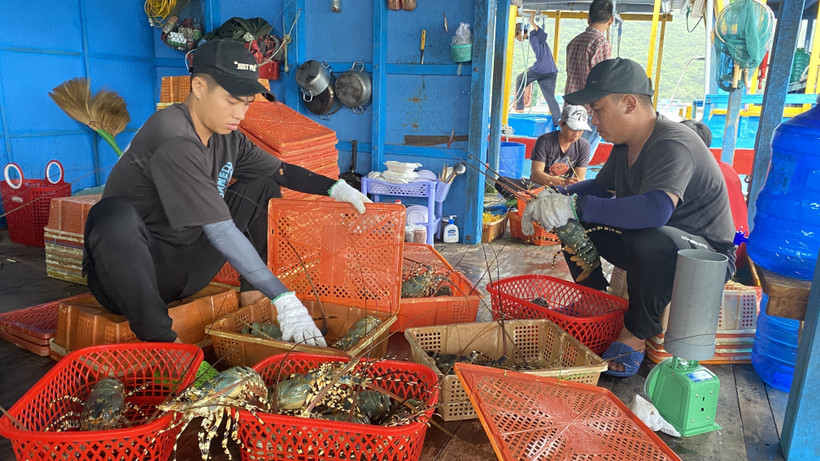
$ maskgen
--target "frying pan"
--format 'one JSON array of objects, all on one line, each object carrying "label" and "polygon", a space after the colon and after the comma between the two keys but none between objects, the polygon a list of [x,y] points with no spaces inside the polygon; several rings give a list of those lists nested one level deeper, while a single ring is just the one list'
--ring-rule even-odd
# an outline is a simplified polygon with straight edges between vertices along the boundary
[{"label": "frying pan", "polygon": [[351,140],[352,149],[351,147],[352,154],[350,170],[341,174],[339,178],[344,180],[352,187],[358,190],[361,190],[361,181],[362,175],[357,173],[356,172],[357,146],[357,140]]},{"label": "frying pan", "polygon": [[[310,111],[320,116],[320,118],[329,118],[328,116],[338,111],[342,106],[336,97],[335,94],[334,82],[331,82],[324,91],[314,96],[309,100],[303,100],[303,102]],[[334,109],[334,104],[337,107]]]}]

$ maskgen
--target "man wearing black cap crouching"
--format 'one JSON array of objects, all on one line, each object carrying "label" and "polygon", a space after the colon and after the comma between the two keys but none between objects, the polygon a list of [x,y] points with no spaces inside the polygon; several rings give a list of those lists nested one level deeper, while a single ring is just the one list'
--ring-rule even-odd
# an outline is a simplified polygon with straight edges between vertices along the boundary
[{"label": "man wearing black cap crouching", "polygon": [[141,341],[179,341],[166,307],[169,302],[189,296],[206,286],[227,260],[241,275],[241,294],[246,299],[260,296],[256,290],[273,300],[284,340],[324,346],[325,340],[302,304],[265,265],[267,234],[267,201],[280,195],[280,186],[307,193],[329,195],[336,200],[348,202],[363,214],[367,197],[344,183],[283,162],[252,144],[238,129],[255,95],[261,93],[272,102],[273,96],[258,81],[257,61],[238,41],[218,40],[203,43],[193,54],[191,92],[186,101],[156,112],[145,122],[111,172],[101,201],[90,210],[85,229],[85,250],[83,266],[90,290],[106,309],[127,317],[131,328]]},{"label": "man wearing black cap crouching", "polygon": [[[605,225],[621,232],[597,231],[588,234],[601,256],[615,266],[627,271],[629,305],[619,337],[602,356],[610,360],[608,374],[619,376],[631,376],[637,372],[643,359],[646,339],[661,333],[660,316],[671,299],[678,249],[708,249],[727,256],[726,281],[734,272],[735,249],[733,242],[734,230],[725,183],[716,160],[693,131],[658,114],[653,108],[651,83],[644,69],[634,61],[617,58],[600,62],[589,72],[584,89],[563,96],[569,104],[588,104],[592,111],[592,122],[605,140],[614,144],[611,154],[595,179],[557,188],[558,192],[544,193],[527,205],[522,221],[522,231],[532,234],[534,220],[547,229],[561,227],[571,219],[578,219],[586,227]],[[579,284],[602,290],[609,285],[599,267]],[[564,253],[574,279],[583,271]]]}]

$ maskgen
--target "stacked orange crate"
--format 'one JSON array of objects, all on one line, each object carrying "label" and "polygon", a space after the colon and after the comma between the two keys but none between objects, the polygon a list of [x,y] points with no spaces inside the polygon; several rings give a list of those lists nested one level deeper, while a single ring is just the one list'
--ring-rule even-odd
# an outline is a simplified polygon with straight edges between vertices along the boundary
[{"label": "stacked orange crate", "polygon": [[[257,146],[287,163],[300,166],[318,174],[334,178],[339,178],[338,153],[336,149],[337,139],[334,131],[300,114],[284,104],[267,102],[259,103],[253,102],[240,126],[240,130]],[[238,273],[227,263],[213,281],[238,287]],[[302,193],[282,188],[282,198],[308,200],[320,200],[328,197]]]},{"label": "stacked orange crate", "polygon": [[51,199],[48,225],[44,229],[44,237],[47,274],[51,277],[62,280],[85,284],[85,278],[82,274],[82,263],[85,222],[89,211],[101,198],[101,194],[58,198]]}]

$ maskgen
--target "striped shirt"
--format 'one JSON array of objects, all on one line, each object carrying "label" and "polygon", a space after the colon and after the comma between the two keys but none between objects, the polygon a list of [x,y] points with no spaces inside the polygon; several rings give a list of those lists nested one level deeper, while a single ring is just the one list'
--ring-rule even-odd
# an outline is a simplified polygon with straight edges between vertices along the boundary
[{"label": "striped shirt", "polygon": [[610,58],[611,52],[611,47],[605,35],[596,28],[589,26],[585,31],[573,38],[567,46],[567,53],[566,57],[567,67],[567,79],[564,94],[568,94],[583,89],[585,85],[587,75],[594,66],[600,62]]}]

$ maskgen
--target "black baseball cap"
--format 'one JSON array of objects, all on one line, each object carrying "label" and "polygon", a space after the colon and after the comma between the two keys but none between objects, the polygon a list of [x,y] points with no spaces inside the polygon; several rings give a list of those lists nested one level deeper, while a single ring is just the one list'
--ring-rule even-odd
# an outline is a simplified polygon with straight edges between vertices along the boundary
[{"label": "black baseball cap", "polygon": [[584,105],[598,100],[610,94],[637,94],[653,96],[653,92],[651,82],[642,66],[636,62],[629,59],[614,58],[600,62],[592,68],[586,79],[585,87],[581,90],[565,95],[564,100],[568,103],[574,105]]},{"label": "black baseball cap", "polygon": [[193,60],[190,70],[191,74],[209,74],[223,88],[232,96],[239,97],[261,94],[270,101],[275,101],[275,97],[258,81],[259,77],[258,64],[255,58],[241,42],[227,39],[207,41],[197,47],[193,53]]}]

